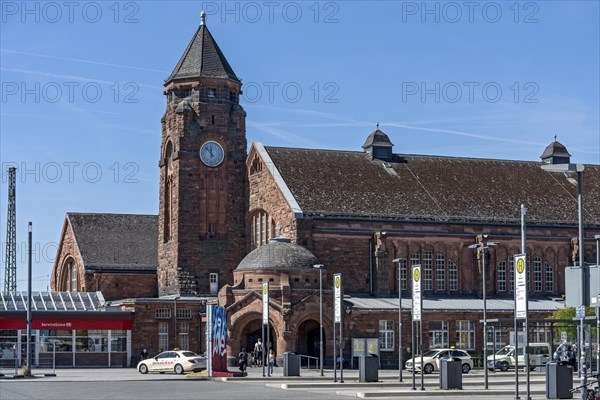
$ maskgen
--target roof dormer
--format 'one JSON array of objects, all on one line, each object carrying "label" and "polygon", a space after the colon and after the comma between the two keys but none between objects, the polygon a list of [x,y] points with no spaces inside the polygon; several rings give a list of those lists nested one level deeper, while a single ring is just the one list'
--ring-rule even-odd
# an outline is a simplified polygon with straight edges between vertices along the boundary
[{"label": "roof dormer", "polygon": [[362,147],[372,160],[376,159],[387,162],[392,161],[393,156],[392,151],[393,145],[390,140],[388,136],[383,131],[379,130],[379,124],[377,124],[377,129],[368,136],[365,142]]},{"label": "roof dormer", "polygon": [[570,164],[570,155],[564,145],[557,141],[555,136],[553,142],[546,147],[541,157],[542,162],[548,164]]}]

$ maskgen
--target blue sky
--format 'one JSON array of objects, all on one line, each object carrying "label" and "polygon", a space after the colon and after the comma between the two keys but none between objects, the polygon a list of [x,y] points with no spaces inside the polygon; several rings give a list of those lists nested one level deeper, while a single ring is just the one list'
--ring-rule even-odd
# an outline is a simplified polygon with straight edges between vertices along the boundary
[{"label": "blue sky", "polygon": [[447,2],[354,1],[296,2],[102,1],[42,2],[0,1],[0,160],[2,167],[0,194],[0,240],[2,244],[0,284],[4,278],[7,182],[7,166],[17,165],[17,194],[18,290],[26,290],[26,261],[27,221],[34,221],[33,290],[46,290],[66,211],[156,214],[158,210],[158,164],[160,140],[160,120],[165,108],[162,86],[199,25],[201,9],[207,10],[207,25],[244,86],[242,103],[247,112],[247,140],[277,146],[358,150],[377,122],[391,138],[396,153],[526,160],[536,161],[556,134],[572,155],[572,162],[600,165],[599,78],[599,1]]}]

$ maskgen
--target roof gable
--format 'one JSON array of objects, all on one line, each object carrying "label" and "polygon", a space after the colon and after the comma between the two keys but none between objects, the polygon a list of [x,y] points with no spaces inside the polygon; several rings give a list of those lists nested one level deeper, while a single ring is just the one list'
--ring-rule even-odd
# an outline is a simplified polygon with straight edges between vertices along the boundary
[{"label": "roof gable", "polygon": [[158,236],[158,216],[152,215],[117,214],[95,214],[67,213],[67,219],[71,226],[76,243],[84,263],[85,270],[148,271],[156,270],[158,262],[157,240]]}]

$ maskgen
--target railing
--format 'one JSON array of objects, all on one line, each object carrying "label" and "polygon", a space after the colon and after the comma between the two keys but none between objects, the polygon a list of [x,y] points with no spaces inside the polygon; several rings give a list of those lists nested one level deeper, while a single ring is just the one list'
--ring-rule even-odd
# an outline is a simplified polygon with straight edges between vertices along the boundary
[{"label": "railing", "polygon": [[1,357],[3,358],[0,358],[0,376],[11,375],[17,376],[18,374],[18,367],[19,369],[18,359],[14,357],[9,358],[5,357]]},{"label": "railing", "polygon": [[52,351],[44,352],[40,352],[38,357],[39,357],[37,365],[33,366],[32,370],[35,370],[36,373],[42,373],[48,376],[56,376],[56,350],[54,347]]},{"label": "railing", "polygon": [[307,369],[311,369],[310,367],[311,363],[311,359],[314,359],[315,361],[315,369],[319,369],[319,359],[320,358],[311,356],[298,354],[297,356],[300,357],[300,363],[301,367],[303,365],[302,360],[302,358],[306,358],[307,360]]},{"label": "railing", "polygon": [[[0,376],[5,375],[20,375],[26,372],[24,368],[27,363],[27,356],[25,347],[21,344],[21,351],[18,350],[18,343],[12,342],[2,342],[0,345]],[[35,343],[31,348],[30,373],[33,375],[40,374],[52,376],[56,374],[56,353],[55,349],[48,351],[40,351],[36,354],[35,349],[36,349]]]}]

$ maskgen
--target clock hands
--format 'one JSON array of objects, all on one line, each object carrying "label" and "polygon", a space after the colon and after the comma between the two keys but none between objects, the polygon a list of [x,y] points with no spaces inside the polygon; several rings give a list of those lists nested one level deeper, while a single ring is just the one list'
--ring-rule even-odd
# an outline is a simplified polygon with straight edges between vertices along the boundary
[{"label": "clock hands", "polygon": [[224,155],[223,149],[219,144],[215,142],[210,141],[201,146],[200,153],[200,157],[205,164],[210,167],[215,167],[221,163],[223,159]]}]

